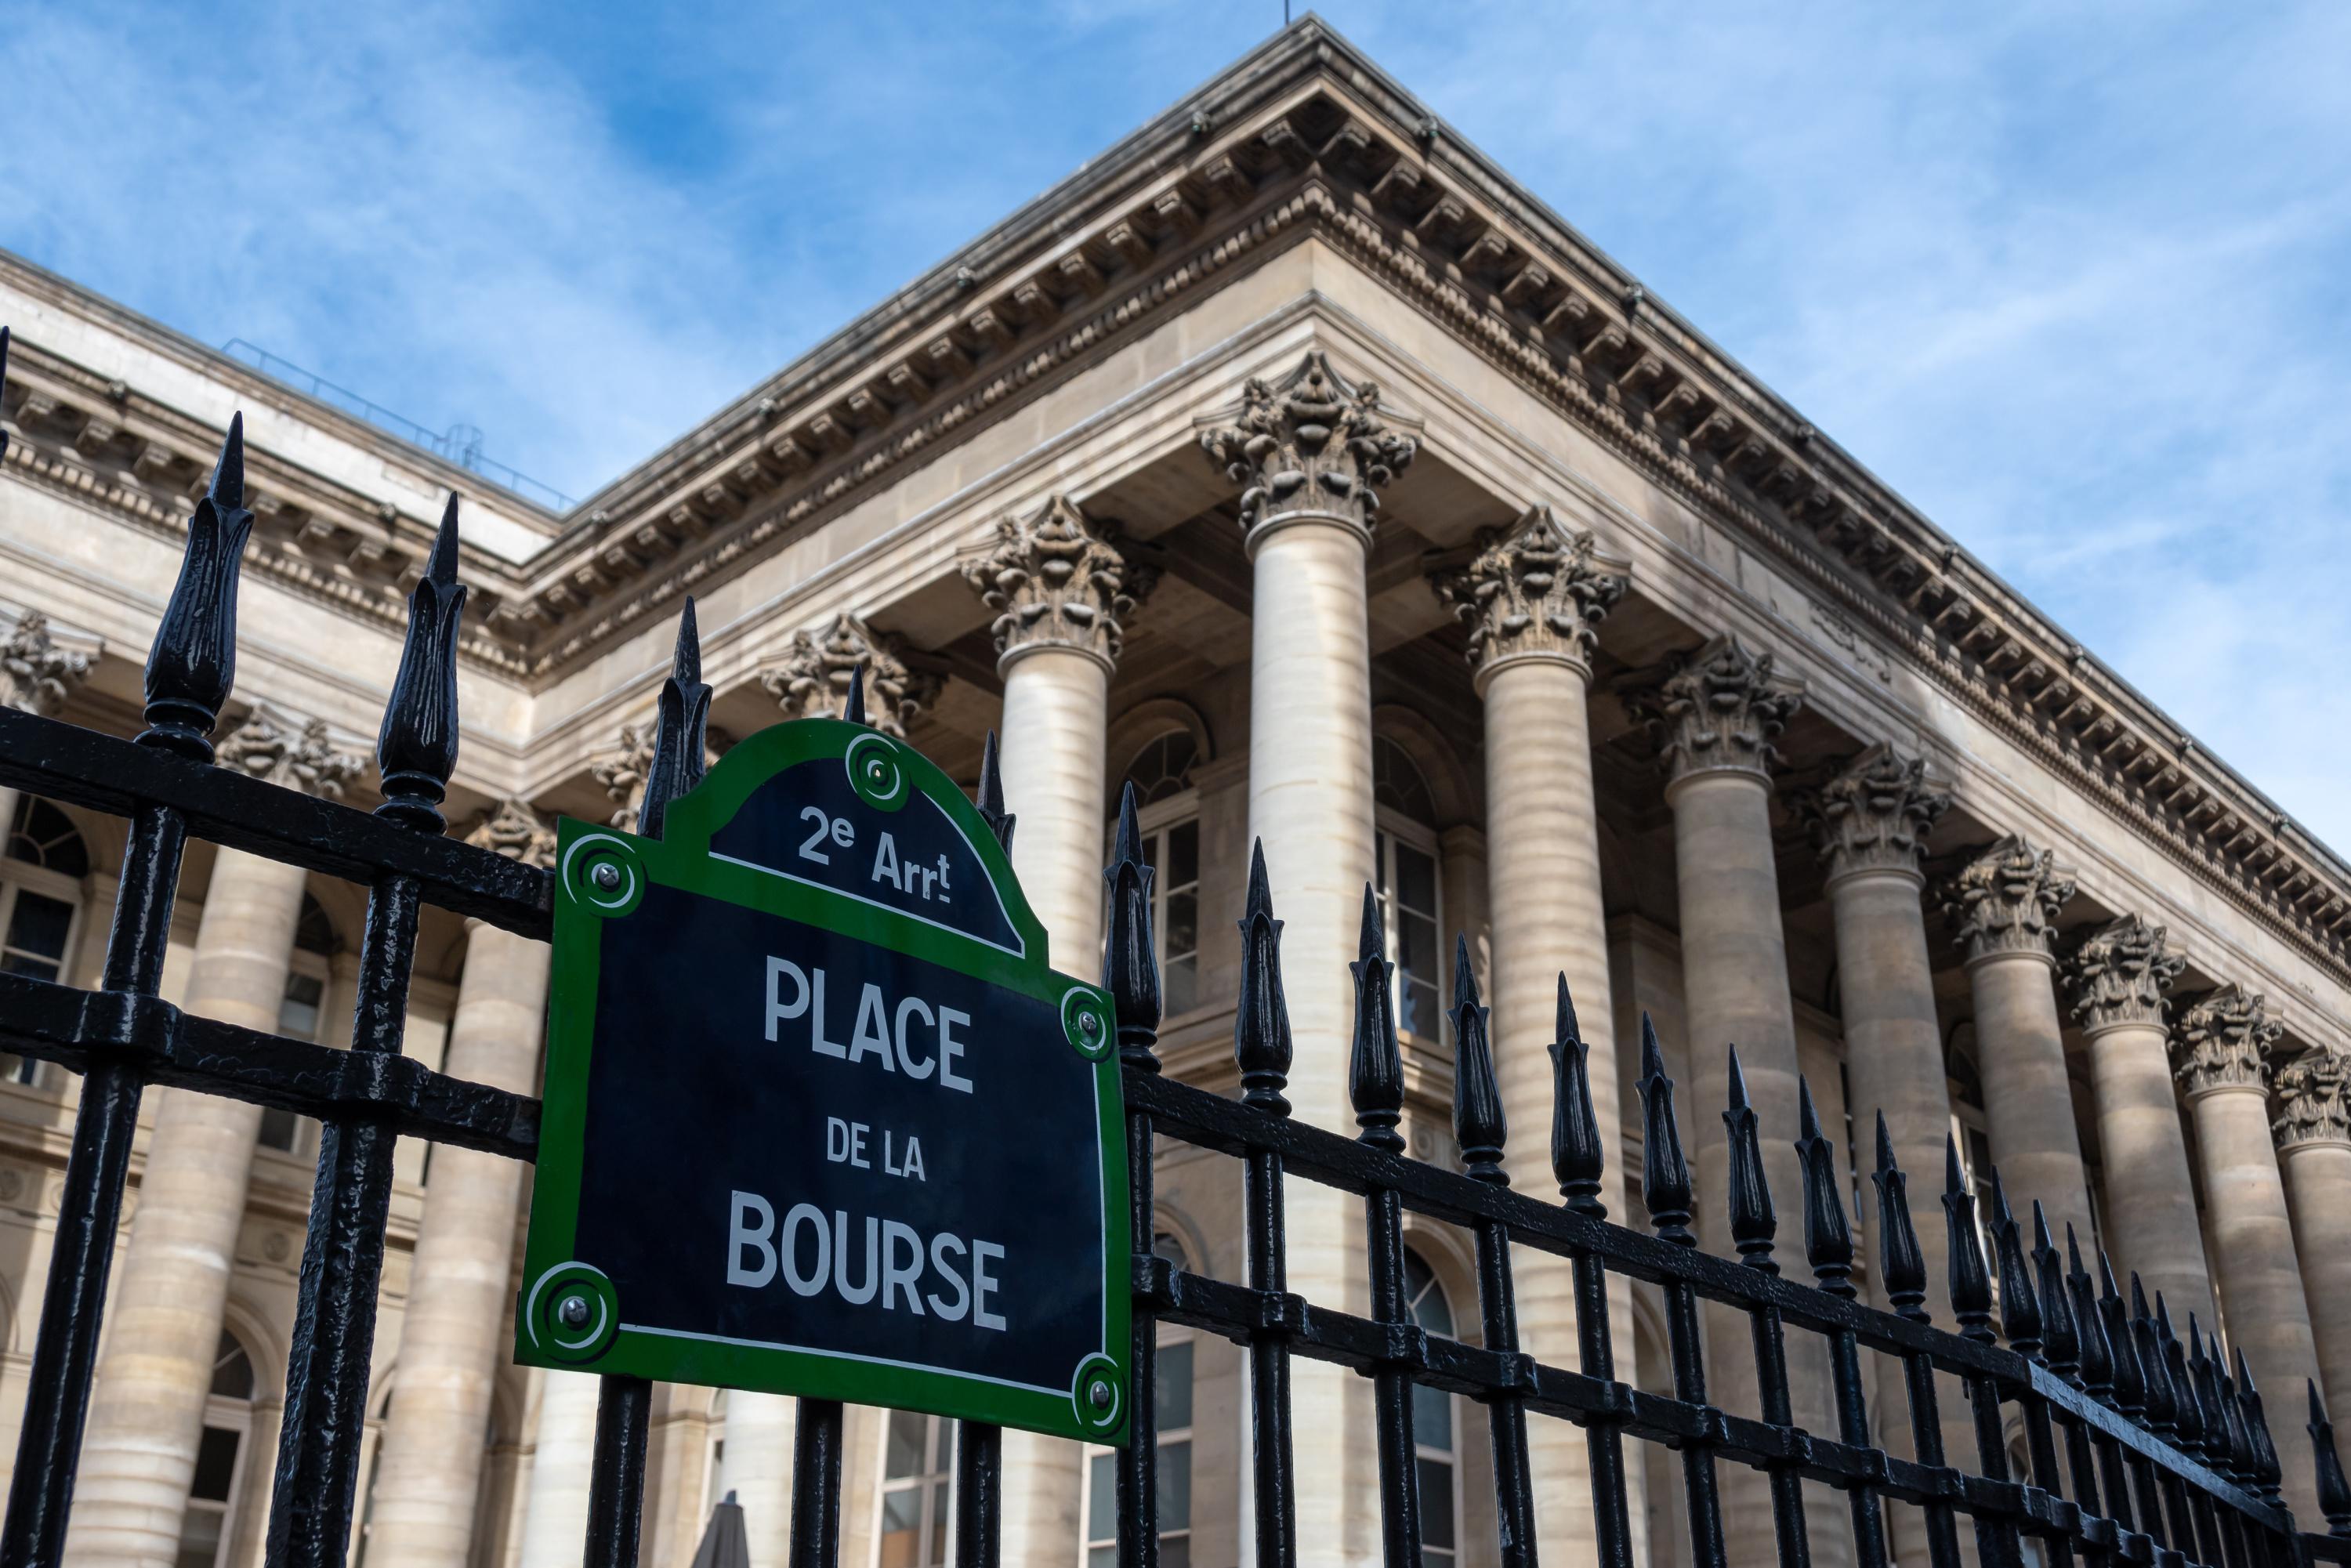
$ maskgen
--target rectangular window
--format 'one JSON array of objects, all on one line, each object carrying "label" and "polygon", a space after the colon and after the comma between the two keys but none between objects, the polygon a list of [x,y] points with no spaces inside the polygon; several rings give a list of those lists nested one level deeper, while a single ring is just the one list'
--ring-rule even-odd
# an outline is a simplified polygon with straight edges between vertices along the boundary
[{"label": "rectangular window", "polygon": [[1192,1009],[1198,1002],[1199,891],[1199,825],[1195,818],[1155,828],[1144,835],[1144,862],[1155,873],[1153,916],[1155,944],[1161,968],[1164,1014],[1169,1018]]},{"label": "rectangular window", "polygon": [[[1156,1496],[1161,1568],[1189,1568],[1191,1473],[1191,1428],[1193,1415],[1193,1342],[1188,1338],[1160,1343],[1155,1360],[1155,1391],[1157,1436]],[[1090,1456],[1087,1477],[1087,1504],[1084,1516],[1086,1568],[1110,1568],[1116,1561],[1117,1525],[1115,1450],[1094,1449]]]},{"label": "rectangular window", "polygon": [[[69,903],[18,887],[7,904],[5,931],[0,933],[0,970],[50,981],[61,979],[75,911]],[[0,1052],[0,1079],[30,1085],[37,1081],[39,1064],[33,1061]]]},{"label": "rectangular window", "polygon": [[[297,969],[287,975],[279,1009],[277,1032],[291,1038],[316,1042],[322,1017],[324,982],[320,977]],[[307,1141],[305,1128],[308,1119],[281,1109],[265,1108],[258,1135],[260,1146],[287,1153],[298,1152]]]},{"label": "rectangular window", "polygon": [[1395,983],[1399,1030],[1429,1041],[1438,1038],[1443,1008],[1442,978],[1447,956],[1441,943],[1437,863],[1434,853],[1384,829],[1375,835],[1376,884],[1388,945],[1388,959],[1397,967]]},{"label": "rectangular window", "polygon": [[902,1410],[889,1411],[885,1436],[884,1475],[877,1549],[878,1568],[940,1568],[946,1560],[952,1471],[952,1428],[941,1417]]},{"label": "rectangular window", "polygon": [[235,1429],[207,1425],[203,1428],[188,1500],[183,1512],[175,1568],[216,1568],[223,1548],[230,1503],[234,1492],[241,1436]]}]

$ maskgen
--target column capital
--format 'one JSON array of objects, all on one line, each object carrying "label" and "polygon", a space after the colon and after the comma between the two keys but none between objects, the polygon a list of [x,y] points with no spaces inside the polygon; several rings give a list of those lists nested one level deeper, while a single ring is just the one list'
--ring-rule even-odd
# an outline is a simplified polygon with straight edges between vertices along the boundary
[{"label": "column capital", "polygon": [[1920,862],[1925,837],[1951,802],[1951,796],[1928,779],[1923,759],[1905,757],[1883,741],[1864,749],[1822,787],[1792,793],[1789,805],[1811,833],[1832,881],[1871,870],[1903,873],[1923,883]]},{"label": "column capital", "polygon": [[465,841],[475,847],[486,848],[538,870],[552,866],[557,846],[557,834],[552,825],[526,800],[510,795],[498,801],[465,834]]},{"label": "column capital", "polygon": [[1670,787],[1695,776],[1718,772],[1747,774],[1768,785],[1780,758],[1773,742],[1802,702],[1803,682],[1778,672],[1773,653],[1750,652],[1735,633],[1723,633],[1693,651],[1671,655],[1664,675],[1631,685],[1622,693],[1632,716],[1646,724],[1656,740]]},{"label": "column capital", "polygon": [[619,731],[616,755],[593,764],[590,772],[616,808],[609,824],[625,831],[633,831],[637,814],[636,807],[650,765],[653,746],[653,727],[650,721],[623,723]]},{"label": "column capital", "polygon": [[776,700],[786,719],[839,716],[853,672],[862,664],[869,725],[903,739],[907,724],[935,700],[945,682],[939,674],[910,668],[904,656],[905,643],[896,634],[877,630],[859,616],[843,612],[821,631],[804,629],[797,632],[782,658],[758,674],[758,684]]},{"label": "column capital", "polygon": [[2231,983],[2204,996],[2180,1011],[2170,1043],[2173,1071],[2182,1089],[2190,1098],[2228,1088],[2265,1089],[2268,1079],[2267,1055],[2283,1032],[2282,1026],[2266,1017],[2266,998]]},{"label": "column capital", "polygon": [[2090,1033],[2126,1024],[2163,1027],[2164,997],[2186,965],[2183,957],[2168,951],[2166,927],[2148,925],[2137,914],[2117,918],[2090,934],[2062,965],[2072,1015]]},{"label": "column capital", "polygon": [[2026,953],[2054,963],[2054,917],[2075,891],[2075,883],[2057,873],[2053,852],[2035,852],[2021,835],[2009,834],[1980,852],[1943,883],[1938,894],[1945,916],[1962,944],[1968,962],[2006,953]]},{"label": "column capital", "polygon": [[0,640],[0,705],[47,717],[56,716],[90,671],[89,655],[58,646],[51,635],[47,614],[35,609],[23,612],[5,640]]},{"label": "column capital", "polygon": [[2313,1144],[2351,1145],[2351,1061],[2335,1052],[2311,1051],[2276,1069],[2272,1085],[2277,1101],[2271,1128],[2281,1151]]},{"label": "column capital", "polygon": [[1335,371],[1322,349],[1310,349],[1290,373],[1278,382],[1252,377],[1244,386],[1241,402],[1198,434],[1201,449],[1240,487],[1239,520],[1251,543],[1265,530],[1290,517],[1321,517],[1350,525],[1369,542],[1378,502],[1376,493],[1410,464],[1418,448],[1418,438],[1390,429],[1375,382],[1350,383]]},{"label": "column capital", "polygon": [[214,764],[330,800],[340,800],[351,779],[365,767],[360,755],[337,748],[323,720],[297,718],[264,706],[256,706],[235,729],[215,745]]},{"label": "column capital", "polygon": [[995,544],[987,557],[963,563],[961,574],[987,607],[998,612],[991,626],[1002,669],[1022,654],[1040,648],[1063,648],[1091,655],[1107,666],[1113,665],[1123,648],[1124,622],[1157,580],[1157,569],[1129,562],[1115,522],[1094,522],[1063,495],[1054,495],[1027,518],[1008,515],[998,520]]},{"label": "column capital", "polygon": [[1499,664],[1520,658],[1546,658],[1570,664],[1588,680],[1598,625],[1626,591],[1625,563],[1603,559],[1592,531],[1572,529],[1545,504],[1537,504],[1507,527],[1480,529],[1468,559],[1445,561],[1427,573],[1432,589],[1468,627],[1471,664],[1480,685]]}]

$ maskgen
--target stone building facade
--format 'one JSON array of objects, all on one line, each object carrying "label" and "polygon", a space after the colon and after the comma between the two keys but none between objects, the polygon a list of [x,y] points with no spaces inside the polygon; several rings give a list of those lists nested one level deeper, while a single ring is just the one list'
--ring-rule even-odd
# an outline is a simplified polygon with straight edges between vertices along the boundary
[{"label": "stone building facade", "polygon": [[[448,490],[465,496],[464,746],[450,815],[479,844],[540,860],[555,814],[630,821],[676,612],[695,596],[715,742],[834,706],[862,664],[872,718],[969,780],[998,729],[1019,872],[1065,968],[1093,961],[1110,804],[1132,782],[1155,863],[1169,1071],[1228,1090],[1248,852],[1261,839],[1280,916],[1300,1116],[1351,1129],[1343,1082],[1361,889],[1376,885],[1395,951],[1412,1153],[1450,1162],[1449,952],[1464,933],[1492,1010],[1514,1185],[1542,1196],[1557,977],[1575,997],[1613,1166],[1603,1201],[1638,1224],[1637,1019],[1653,1018],[1686,1105],[1703,1246],[1724,1252],[1726,1045],[1740,1048],[1775,1191],[1793,1194],[1799,1073],[1858,1179],[1879,1115],[1906,1169],[1938,1172],[1946,1141],[2242,1351],[2264,1387],[2351,1396],[2350,868],[1315,19],[1287,31],[885,304],[560,517],[20,261],[0,256],[8,453],[0,471],[0,701],[126,734],[190,508],[234,412],[243,411],[252,510],[237,695],[219,762],[364,805],[376,786],[362,760],[398,656],[399,611]],[[91,1568],[256,1565],[315,1128],[167,1090],[149,1095],[68,1550]],[[593,1381],[516,1369],[507,1354],[527,1171],[483,1155],[402,1145],[357,1547],[372,1568],[555,1568],[580,1552]],[[330,1041],[348,1030],[364,891],[225,851],[195,850],[183,880],[165,993],[195,1011]],[[783,1563],[792,1402],[665,1386],[654,1410],[646,1560],[684,1568],[713,1499],[738,1495],[760,1568]],[[546,949],[427,910],[408,1049],[457,1074],[528,1091],[537,1076]],[[1219,1568],[1248,1561],[1245,1391],[1237,1348],[1171,1330],[1161,1355],[1166,1559]],[[0,960],[93,983],[122,824],[13,795],[0,883]],[[68,1073],[12,1060],[0,1092],[0,1406],[20,1402],[77,1088]],[[856,1568],[943,1563],[951,1460],[943,1422],[859,1410],[850,1419],[844,1552]],[[1319,1568],[1378,1555],[1367,1385],[1299,1367],[1301,1558]],[[1007,1435],[1007,1562],[1092,1563],[1110,1532],[1106,1464],[1071,1445]],[[1431,1563],[1496,1561],[1481,1419],[1426,1395],[1418,1419]],[[1155,1247],[1192,1270],[1240,1278],[1238,1167],[1166,1149]],[[1349,1201],[1301,1184],[1290,1196],[1291,1288],[1362,1311],[1363,1228]],[[1546,1560],[1590,1556],[1581,1441],[1542,1421],[1532,1437]],[[1408,1222],[1420,1321],[1474,1338],[1472,1257],[1461,1234]],[[1522,1335],[1546,1361],[1574,1354],[1568,1281],[1522,1260]],[[1667,1385],[1658,1304],[1620,1281],[1612,1304],[1623,1376]],[[1635,1468],[1635,1528],[1658,1564],[1687,1559],[1667,1455]],[[1725,1475],[1726,1518],[1742,1559],[1771,1534],[1761,1481]],[[1796,1420],[1832,1430],[1822,1371],[1794,1348]],[[2279,1420],[2289,1501],[2312,1521],[2307,1442]],[[1850,1562],[1841,1500],[1817,1498],[1815,1556]],[[1751,1364],[1716,1356],[1714,1398],[1752,1412]],[[1941,1229],[1922,1225],[1939,1297]]]}]

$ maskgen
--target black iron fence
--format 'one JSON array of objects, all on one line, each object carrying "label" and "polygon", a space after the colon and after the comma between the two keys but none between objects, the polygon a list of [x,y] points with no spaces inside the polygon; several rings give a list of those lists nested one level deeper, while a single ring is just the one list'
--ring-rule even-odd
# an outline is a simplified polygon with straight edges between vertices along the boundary
[{"label": "black iron fence", "polygon": [[[1606,1219],[1603,1146],[1572,1001],[1561,985],[1550,1155],[1563,1204],[1510,1190],[1500,1168],[1506,1132],[1486,1023],[1465,954],[1456,974],[1454,1121],[1463,1173],[1408,1159],[1397,1130],[1405,1093],[1376,905],[1367,894],[1349,1084],[1360,1134],[1351,1139],[1293,1119],[1284,1092],[1292,1057],[1275,921],[1260,854],[1249,881],[1236,1051],[1244,1092],[1237,1102],[1160,1076],[1148,868],[1129,797],[1112,863],[1108,972],[1123,1063],[1134,1238],[1152,1238],[1154,1139],[1174,1138],[1244,1162],[1248,1270],[1241,1284],[1189,1273],[1144,1251],[1133,1258],[1134,1440],[1115,1466],[1121,1564],[1157,1565],[1154,1354],[1158,1323],[1183,1323],[1247,1347],[1257,1563],[1284,1568],[1298,1555],[1290,1379],[1295,1355],[1337,1364],[1373,1384],[1384,1562],[1417,1565],[1422,1540],[1411,1405],[1416,1385],[1467,1396],[1488,1409],[1499,1562],[1511,1568],[1537,1563],[1529,1418],[1573,1422],[1588,1445],[1593,1530],[1604,1568],[1629,1565],[1625,1440],[1677,1451],[1694,1564],[1724,1564],[1719,1467],[1746,1465],[1769,1475],[1780,1568],[1808,1564],[1807,1483],[1844,1492],[1859,1568],[1885,1568],[1889,1500],[1917,1509],[1930,1568],[1959,1568],[1961,1518],[1984,1568],[2020,1568],[2029,1542],[2048,1565],[2265,1568],[2351,1561],[2351,1499],[2315,1388],[2308,1391],[2325,1535],[2298,1531],[2284,1508],[2265,1406],[2244,1365],[2091,1275],[2071,1234],[2062,1253],[2034,1206],[2031,1238],[1992,1182],[1989,1261],[1975,1203],[1953,1157],[1943,1195],[1955,1324],[1934,1327],[1903,1176],[1880,1130],[1876,1183],[1881,1312],[1858,1301],[1836,1152],[1802,1100],[1803,1256],[1816,1284],[1782,1278],[1757,1121],[1732,1062],[1729,1175],[1735,1261],[1698,1251],[1671,1083],[1644,1024],[1645,1235]],[[0,783],[131,821],[99,989],[0,974],[0,1049],[58,1062],[84,1078],[0,1552],[0,1568],[59,1563],[138,1108],[146,1084],[171,1084],[311,1115],[323,1124],[266,1539],[272,1568],[338,1564],[350,1542],[395,1138],[402,1134],[532,1159],[538,1103],[429,1071],[401,1052],[418,910],[428,903],[543,940],[551,925],[549,875],[445,837],[439,806],[455,756],[456,503],[412,600],[408,641],[378,743],[384,801],[371,815],[211,767],[211,734],[233,686],[237,577],[246,534],[239,426],[233,424],[146,668],[146,728],[131,741],[0,709]],[[157,996],[183,852],[191,834],[370,887],[352,1048],[334,1050],[187,1015]],[[1305,1300],[1287,1288],[1284,1184],[1303,1179],[1364,1201],[1370,1316]],[[651,1385],[608,1376],[601,1397],[585,1563],[623,1568],[637,1561]],[[1474,1234],[1481,1336],[1475,1345],[1417,1327],[1405,1305],[1405,1210]],[[829,1568],[839,1561],[842,1408],[810,1399],[799,1411],[790,1545],[794,1568]],[[658,835],[669,803],[700,779],[706,705],[689,603],[661,711],[640,831]],[[1519,1349],[1511,1260],[1529,1249],[1567,1260],[1577,1309],[1577,1366],[1544,1365]],[[1611,1272],[1660,1288],[1670,1340],[1673,1394],[1637,1392],[1617,1377],[1607,1291]],[[998,1433],[966,1422],[956,1441],[956,1560],[996,1563]],[[1701,1300],[1749,1317],[1762,1419],[1711,1406],[1698,1326]],[[1792,1332],[1825,1343],[1839,1429],[1811,1435],[1792,1422],[1786,1341]],[[1871,1444],[1864,1352],[1901,1366],[1915,1459]],[[1965,1390],[1977,1452],[1945,1455],[1938,1374]],[[1002,838],[1011,834],[990,747],[978,803]],[[2026,1473],[2011,1475],[2004,1430],[2013,1409],[2025,1434]]]}]

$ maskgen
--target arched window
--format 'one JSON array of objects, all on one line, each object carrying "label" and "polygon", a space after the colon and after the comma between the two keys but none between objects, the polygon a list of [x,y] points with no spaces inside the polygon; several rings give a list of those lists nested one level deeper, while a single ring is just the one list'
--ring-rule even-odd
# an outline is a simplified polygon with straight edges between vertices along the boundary
[{"label": "arched window", "polygon": [[[315,1043],[321,1039],[330,959],[340,945],[332,922],[313,895],[304,893],[298,920],[295,944],[278,1013],[277,1033]],[[278,1108],[265,1108],[257,1137],[262,1147],[298,1155],[311,1142],[312,1120]]]},{"label": "arched window", "polygon": [[946,1562],[949,1542],[953,1461],[953,1424],[939,1416],[904,1410],[890,1410],[885,1419],[883,1478],[877,1537],[877,1568],[938,1568]]},{"label": "arched window", "polygon": [[[7,831],[5,860],[0,860],[0,970],[56,981],[69,979],[81,925],[83,880],[90,871],[90,856],[85,841],[64,812],[47,801],[20,794]],[[34,1061],[0,1052],[0,1081],[29,1085],[42,1082],[41,1064]]]},{"label": "arched window", "polygon": [[233,1333],[224,1331],[220,1335],[189,1498],[182,1521],[176,1568],[216,1568],[225,1558],[230,1526],[242,1490],[245,1454],[251,1430],[255,1375],[250,1357]]},{"label": "arched window", "polygon": [[[1161,1568],[1189,1568],[1195,1341],[1192,1330],[1163,1322],[1158,1329],[1155,1364],[1155,1410],[1156,1428],[1157,1517]],[[1082,1511],[1085,1568],[1111,1568],[1116,1560],[1117,1525],[1114,1449],[1090,1448]],[[1152,1253],[1179,1268],[1189,1268],[1182,1240],[1171,1232],[1155,1233]]]},{"label": "arched window", "polygon": [[1192,1009],[1198,1003],[1199,892],[1199,822],[1191,770],[1197,758],[1197,745],[1190,731],[1178,728],[1144,744],[1125,772],[1123,783],[1134,788],[1145,862],[1154,870],[1153,932],[1161,973],[1164,1013],[1169,1018]]},{"label": "arched window", "polygon": [[[1454,1397],[1441,1390],[1415,1385],[1413,1415],[1425,1563],[1444,1568],[1456,1561],[1458,1505],[1456,1409]],[[1406,1304],[1417,1324],[1431,1334],[1455,1337],[1455,1316],[1435,1271],[1418,1252],[1407,1247],[1405,1255]]]},{"label": "arched window", "polygon": [[1443,1005],[1442,976],[1445,960],[1438,859],[1433,796],[1424,777],[1401,747],[1388,737],[1375,737],[1373,745],[1376,881],[1391,962],[1396,965],[1397,1026],[1406,1033],[1432,1041],[1438,1038]]}]

